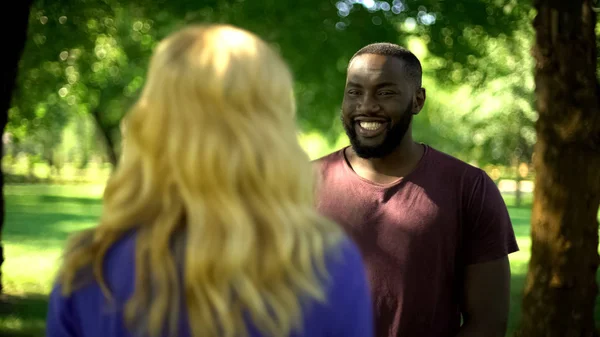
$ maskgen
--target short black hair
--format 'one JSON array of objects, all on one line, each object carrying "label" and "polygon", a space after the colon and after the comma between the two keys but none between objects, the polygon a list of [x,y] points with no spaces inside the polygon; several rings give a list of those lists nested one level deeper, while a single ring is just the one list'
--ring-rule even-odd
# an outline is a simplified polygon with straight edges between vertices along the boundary
[{"label": "short black hair", "polygon": [[358,56],[365,54],[371,54],[394,57],[403,61],[404,63],[406,72],[408,77],[415,82],[417,88],[420,88],[422,84],[422,68],[419,59],[409,50],[396,44],[385,42],[380,42],[378,43],[374,43],[367,45],[356,52],[350,60],[349,65]]}]

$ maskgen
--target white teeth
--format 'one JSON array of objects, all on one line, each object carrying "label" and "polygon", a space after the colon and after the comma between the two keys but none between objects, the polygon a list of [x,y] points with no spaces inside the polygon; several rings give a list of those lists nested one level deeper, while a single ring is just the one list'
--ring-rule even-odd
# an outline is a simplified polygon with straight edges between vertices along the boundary
[{"label": "white teeth", "polygon": [[361,128],[368,130],[376,130],[382,126],[382,123],[378,122],[360,122],[359,124]]}]

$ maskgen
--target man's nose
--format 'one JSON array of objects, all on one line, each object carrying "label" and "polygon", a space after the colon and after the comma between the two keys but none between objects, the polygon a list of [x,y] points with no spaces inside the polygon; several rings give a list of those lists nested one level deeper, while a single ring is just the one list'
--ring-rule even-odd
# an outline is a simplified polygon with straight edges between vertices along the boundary
[{"label": "man's nose", "polygon": [[358,109],[360,113],[372,113],[377,112],[380,110],[380,106],[376,99],[375,99],[369,95],[365,95],[363,99],[360,103]]}]

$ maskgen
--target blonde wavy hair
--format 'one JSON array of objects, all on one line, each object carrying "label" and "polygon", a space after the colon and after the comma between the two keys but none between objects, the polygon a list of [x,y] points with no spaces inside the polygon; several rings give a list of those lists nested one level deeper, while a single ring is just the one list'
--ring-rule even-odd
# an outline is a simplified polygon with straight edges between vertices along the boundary
[{"label": "blonde wavy hair", "polygon": [[[264,41],[247,31],[227,25],[188,26],[168,37],[159,44],[152,57],[146,83],[140,98],[125,117],[126,141],[123,146],[123,157],[106,186],[103,212],[98,226],[74,236],[68,245],[58,279],[66,297],[91,278],[97,281],[108,299],[112,298],[103,275],[103,261],[108,250],[129,232],[136,232],[135,273],[135,290],[125,307],[125,318],[130,328],[155,336],[167,330],[176,335],[182,299],[186,308],[192,335],[196,337],[247,336],[246,315],[264,333],[270,336],[286,336],[301,325],[304,299],[325,301],[326,257],[333,248],[337,247],[342,235],[339,227],[318,214],[314,208],[313,168],[307,156],[298,143],[291,73],[282,59]],[[182,251],[180,259],[174,252],[174,245]]]}]

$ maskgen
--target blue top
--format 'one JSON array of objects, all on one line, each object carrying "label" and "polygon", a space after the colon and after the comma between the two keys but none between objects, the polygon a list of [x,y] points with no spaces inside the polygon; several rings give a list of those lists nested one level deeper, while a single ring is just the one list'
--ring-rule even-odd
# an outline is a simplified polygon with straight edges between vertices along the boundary
[{"label": "blue top", "polygon": [[[329,258],[327,264],[331,282],[326,289],[327,304],[315,303],[305,307],[301,333],[293,333],[290,337],[374,337],[372,306],[369,288],[359,251],[351,241],[344,241],[341,245],[341,259]],[[125,327],[122,307],[115,310],[110,307],[97,283],[93,282],[75,292],[68,297],[61,296],[60,286],[55,286],[50,295],[46,329],[47,337],[128,337],[133,336]],[[135,262],[135,235],[130,235],[119,241],[108,251],[105,261],[105,278],[117,303],[122,303],[133,294],[135,273],[133,266]],[[179,337],[190,336],[187,324],[187,314],[183,314]],[[259,337],[264,336],[253,327],[249,326],[250,337]]]}]

